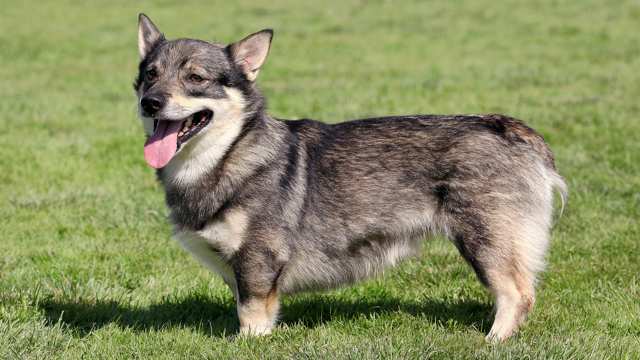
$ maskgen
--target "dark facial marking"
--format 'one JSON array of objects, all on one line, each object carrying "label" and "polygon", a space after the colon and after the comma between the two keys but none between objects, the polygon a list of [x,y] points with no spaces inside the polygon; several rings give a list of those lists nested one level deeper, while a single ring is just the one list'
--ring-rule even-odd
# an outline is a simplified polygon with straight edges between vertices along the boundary
[{"label": "dark facial marking", "polygon": [[[228,83],[229,73],[234,70],[234,66],[228,58],[226,49],[219,45],[197,40],[184,39],[165,41],[154,48],[141,62],[139,66],[139,74],[134,84],[136,90],[145,92],[154,86],[154,91],[169,93],[176,91],[181,91],[183,95],[219,98],[226,96],[222,86]],[[223,79],[222,83],[217,79]]]}]

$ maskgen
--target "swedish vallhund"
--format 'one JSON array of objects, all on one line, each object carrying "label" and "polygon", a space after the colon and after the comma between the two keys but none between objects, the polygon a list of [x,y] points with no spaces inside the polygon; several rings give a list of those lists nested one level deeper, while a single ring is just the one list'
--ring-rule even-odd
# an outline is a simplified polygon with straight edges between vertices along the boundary
[{"label": "swedish vallhund", "polygon": [[554,156],[540,135],[517,119],[501,115],[423,115],[383,117],[349,121],[331,125],[312,120],[278,120],[267,114],[265,101],[255,82],[269,51],[273,32],[265,29],[229,45],[189,39],[167,40],[146,15],[139,15],[139,74],[134,85],[139,101],[139,113],[147,138],[144,148],[145,161],[154,168],[164,188],[176,239],[204,265],[221,275],[236,299],[241,334],[270,334],[278,318],[280,295],[307,290],[331,288],[370,277],[418,251],[425,236],[439,232],[451,240],[495,298],[495,319],[486,339],[500,342],[514,334],[534,305],[536,276],[544,267],[552,220],[554,190],[559,190],[564,203],[566,185],[554,166]]}]

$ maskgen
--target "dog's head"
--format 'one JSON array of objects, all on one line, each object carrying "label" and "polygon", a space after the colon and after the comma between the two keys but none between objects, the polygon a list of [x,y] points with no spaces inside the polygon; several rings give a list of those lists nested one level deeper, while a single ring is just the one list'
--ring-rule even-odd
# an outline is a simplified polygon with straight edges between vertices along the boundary
[{"label": "dog's head", "polygon": [[144,153],[147,163],[154,168],[163,168],[180,151],[193,145],[209,131],[225,132],[241,126],[230,122],[241,122],[251,110],[251,102],[261,99],[253,84],[267,56],[273,34],[272,30],[263,30],[248,36],[242,40],[227,46],[193,39],[166,40],[161,32],[143,13],[139,15],[138,44],[141,61],[139,67],[139,73],[134,85],[138,98],[139,113],[147,136]]}]

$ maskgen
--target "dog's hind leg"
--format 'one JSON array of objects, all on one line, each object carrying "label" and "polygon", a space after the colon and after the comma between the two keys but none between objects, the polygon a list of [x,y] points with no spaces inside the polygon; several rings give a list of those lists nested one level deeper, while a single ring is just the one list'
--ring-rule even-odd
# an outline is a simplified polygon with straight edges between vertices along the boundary
[{"label": "dog's hind leg", "polygon": [[471,264],[482,283],[487,286],[495,298],[495,319],[486,340],[494,342],[502,341],[513,335],[524,321],[535,303],[535,291],[536,275],[544,266],[544,258],[548,241],[548,226],[544,219],[539,223],[532,222],[525,216],[501,217],[489,216],[485,219],[471,216],[465,218],[464,222],[454,228],[453,239],[464,258]]},{"label": "dog's hind leg", "polygon": [[525,320],[528,314],[532,309],[535,299],[535,281],[532,274],[514,264],[517,260],[513,259],[511,266],[506,264],[506,268],[499,266],[487,269],[488,286],[495,298],[495,318],[492,326],[486,339],[491,342],[498,342],[503,341],[515,334],[519,327]]}]

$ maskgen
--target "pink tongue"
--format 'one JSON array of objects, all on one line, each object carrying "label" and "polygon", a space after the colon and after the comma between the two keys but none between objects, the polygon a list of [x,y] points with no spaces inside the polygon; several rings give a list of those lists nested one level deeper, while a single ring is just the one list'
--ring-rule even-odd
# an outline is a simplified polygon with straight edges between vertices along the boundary
[{"label": "pink tongue", "polygon": [[158,120],[157,126],[153,134],[146,142],[144,146],[144,156],[147,163],[154,168],[158,169],[163,167],[171,160],[177,149],[177,135],[182,125],[182,121],[168,121]]}]

